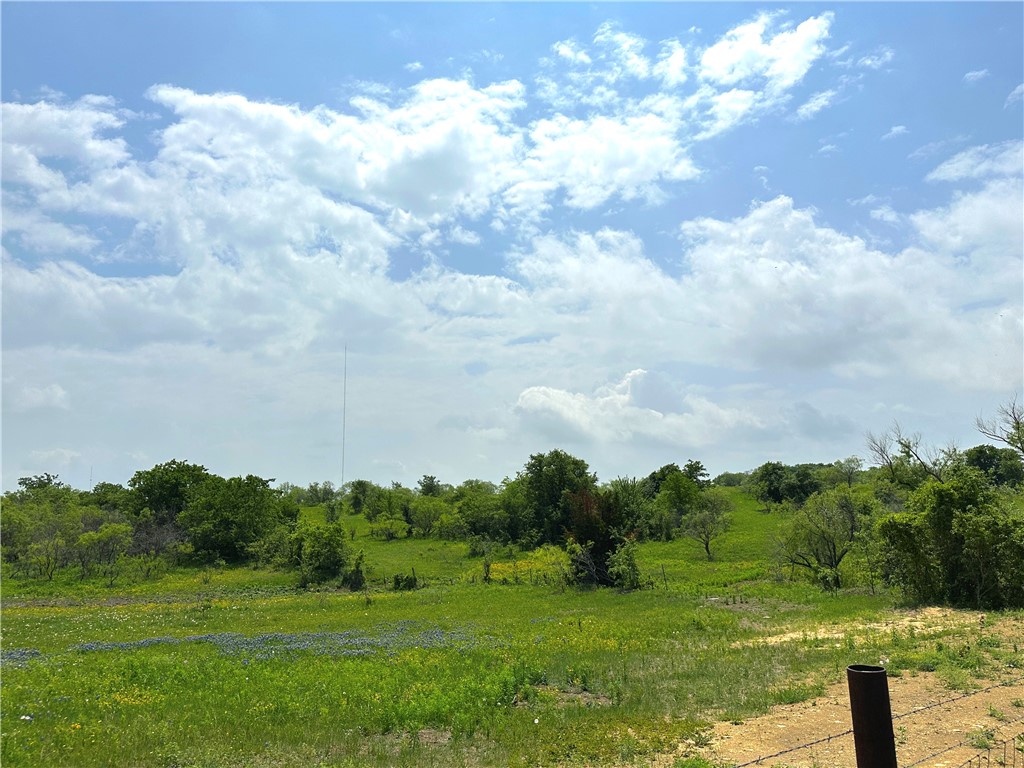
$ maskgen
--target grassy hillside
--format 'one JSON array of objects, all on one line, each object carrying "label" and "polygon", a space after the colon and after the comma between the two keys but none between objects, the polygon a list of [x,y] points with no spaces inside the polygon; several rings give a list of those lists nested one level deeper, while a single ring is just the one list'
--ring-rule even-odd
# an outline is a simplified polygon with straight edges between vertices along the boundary
[{"label": "grassy hillside", "polygon": [[[774,705],[814,696],[850,663],[873,663],[885,655],[892,673],[938,670],[952,686],[965,687],[981,676],[996,677],[1024,664],[1024,654],[974,624],[928,633],[870,628],[893,610],[890,597],[859,592],[828,596],[812,585],[780,579],[771,559],[779,520],[736,491],[733,528],[716,543],[712,563],[696,541],[649,542],[640,548],[642,568],[655,587],[631,593],[520,583],[482,582],[482,559],[466,557],[467,544],[425,539],[376,540],[362,518],[346,518],[354,549],[364,551],[374,588],[366,592],[296,590],[294,574],[242,569],[177,570],[155,580],[107,589],[101,582],[3,580],[3,706],[0,712],[0,756],[5,766],[271,766],[644,764],[649,757],[686,739],[697,742],[713,720],[748,718]],[[385,591],[380,580],[413,569],[428,585],[413,592]],[[497,553],[501,562],[529,573],[527,558],[506,551]],[[792,633],[787,642],[763,643],[760,639]]]}]

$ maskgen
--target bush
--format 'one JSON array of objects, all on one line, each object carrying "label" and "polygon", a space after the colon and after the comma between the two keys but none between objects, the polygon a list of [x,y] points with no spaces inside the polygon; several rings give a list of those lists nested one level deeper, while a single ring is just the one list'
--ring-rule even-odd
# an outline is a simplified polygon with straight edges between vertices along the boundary
[{"label": "bush", "polygon": [[340,578],[344,575],[349,553],[344,527],[338,522],[326,524],[301,524],[292,536],[293,546],[293,561],[298,565],[301,585],[319,584]]},{"label": "bush", "polygon": [[608,574],[613,584],[623,590],[633,590],[640,589],[642,584],[640,570],[636,558],[636,543],[630,540],[626,540],[610,555],[609,560]]}]

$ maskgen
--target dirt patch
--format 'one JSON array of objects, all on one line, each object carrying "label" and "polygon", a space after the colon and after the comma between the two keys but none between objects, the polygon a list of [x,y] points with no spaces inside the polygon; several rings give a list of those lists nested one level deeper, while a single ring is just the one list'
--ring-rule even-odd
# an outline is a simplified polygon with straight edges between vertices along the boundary
[{"label": "dirt patch", "polygon": [[443,745],[448,743],[451,739],[451,731],[428,728],[419,731],[417,735],[418,740],[422,744]]},{"label": "dirt patch", "polygon": [[[1010,670],[1003,680],[974,680],[979,689],[962,695],[949,689],[933,672],[908,673],[888,679],[899,765],[921,768],[958,768],[991,744],[993,765],[1003,764],[1003,742],[1024,733],[1024,679],[1020,670]],[[763,759],[755,765],[780,768],[856,768],[856,757],[851,720],[848,689],[845,681],[829,687],[823,696],[803,703],[775,707],[770,713],[738,724],[722,722],[698,737],[679,744],[672,753],[659,755],[650,763],[658,768],[672,767],[680,757],[701,756],[720,765],[737,766]],[[1014,645],[1024,644],[1024,615],[996,616],[976,612],[929,608],[898,613],[884,621],[785,633],[755,641],[771,645],[810,639],[842,638],[911,630],[921,635],[932,636],[951,630],[967,630],[970,635],[993,637]],[[1024,752],[1013,753],[1013,742],[1006,745],[1006,765],[1024,765]]]},{"label": "dirt patch", "polygon": [[777,645],[789,642],[812,640],[841,639],[858,635],[867,635],[897,631],[913,631],[920,634],[939,634],[947,630],[971,626],[985,629],[987,622],[986,614],[982,613],[938,608],[925,608],[919,610],[900,612],[885,621],[861,623],[832,628],[823,627],[810,630],[793,631],[756,639],[734,643],[733,647],[760,645]]},{"label": "dirt patch", "polygon": [[598,707],[610,706],[614,703],[609,697],[580,689],[562,690],[548,685],[538,685],[537,690],[553,699],[560,707],[571,706]]}]

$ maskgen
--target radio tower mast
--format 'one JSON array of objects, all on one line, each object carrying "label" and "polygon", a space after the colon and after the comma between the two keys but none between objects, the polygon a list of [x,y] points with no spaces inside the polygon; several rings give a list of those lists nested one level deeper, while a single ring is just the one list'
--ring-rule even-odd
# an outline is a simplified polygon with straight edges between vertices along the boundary
[{"label": "radio tower mast", "polygon": [[342,450],[341,473],[341,490],[343,491],[345,483],[345,458],[346,436],[347,397],[347,343],[344,349],[343,397],[343,413],[342,436]]}]

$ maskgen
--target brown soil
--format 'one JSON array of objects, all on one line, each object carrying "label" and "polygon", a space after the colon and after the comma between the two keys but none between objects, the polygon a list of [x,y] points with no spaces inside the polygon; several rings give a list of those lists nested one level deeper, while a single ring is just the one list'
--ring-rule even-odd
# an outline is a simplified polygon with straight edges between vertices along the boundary
[{"label": "brown soil", "polygon": [[[961,694],[950,690],[932,673],[914,673],[888,679],[899,765],[923,768],[956,768],[978,754],[986,741],[992,745],[991,765],[1024,766],[1024,753],[1018,750],[1014,758],[1012,741],[1006,745],[1006,762],[1002,762],[1004,742],[1024,733],[1024,671],[1000,680],[974,680],[979,689],[997,686],[950,701]],[[673,753],[660,755],[651,764],[660,768],[671,766],[681,757],[699,755],[722,765],[736,766],[765,758],[755,765],[794,768],[855,768],[856,762],[853,734],[827,738],[850,730],[852,726],[846,681],[830,687],[823,696],[803,703],[776,707],[769,714],[737,724],[718,722],[704,740],[679,744]],[[1024,619],[1017,617],[987,617],[981,613],[929,609],[898,614],[889,622],[843,629],[867,632],[909,628],[926,633],[956,626],[973,626],[986,633],[1014,642],[1024,641]],[[774,644],[815,636],[821,638],[831,637],[828,630],[815,633],[789,633],[759,641]],[[826,741],[807,747],[792,749],[820,739]]]}]

